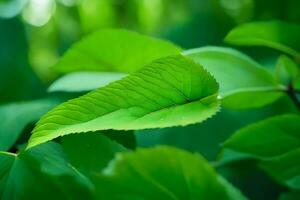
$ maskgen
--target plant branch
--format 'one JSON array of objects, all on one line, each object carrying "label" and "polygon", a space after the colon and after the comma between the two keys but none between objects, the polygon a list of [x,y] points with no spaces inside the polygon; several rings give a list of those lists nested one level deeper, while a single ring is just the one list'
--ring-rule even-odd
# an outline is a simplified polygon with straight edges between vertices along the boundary
[{"label": "plant branch", "polygon": [[293,84],[289,84],[287,89],[287,93],[290,98],[298,109],[300,112],[300,103],[297,97],[297,91],[295,91],[292,85]]}]

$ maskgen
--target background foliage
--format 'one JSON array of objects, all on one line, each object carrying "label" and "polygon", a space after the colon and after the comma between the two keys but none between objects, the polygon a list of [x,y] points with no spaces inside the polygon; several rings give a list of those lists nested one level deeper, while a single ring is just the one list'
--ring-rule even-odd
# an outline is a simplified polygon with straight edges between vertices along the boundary
[{"label": "background foliage", "polygon": [[[299,0],[267,0],[55,0],[0,0],[0,151],[0,195],[2,199],[60,199],[216,199],[299,199],[299,137],[298,94],[299,90],[300,26]],[[186,119],[179,122],[170,117],[159,125],[155,115],[141,121],[128,127],[130,120],[124,119],[122,124],[123,113],[109,118],[101,118],[103,106],[108,111],[124,108],[123,101],[116,103],[117,108],[113,108],[106,102],[114,102],[121,93],[122,98],[130,100],[130,105],[145,106],[147,111],[160,110],[176,101],[175,105],[183,105],[181,112],[186,114]],[[95,118],[112,123],[102,127],[86,125],[89,128],[73,127],[67,132],[63,129],[67,125],[85,122]],[[169,63],[182,67],[180,74],[186,74],[190,66],[196,66],[192,74],[196,82],[190,82],[176,72]],[[115,84],[122,89],[122,84],[142,85],[123,92],[116,92],[106,84],[127,77]],[[54,139],[44,132],[44,127],[56,130],[55,140],[25,150],[32,131],[31,146]],[[189,103],[203,98],[205,103],[194,110],[201,112],[191,116]],[[110,96],[101,106],[97,105],[97,92]],[[35,123],[50,110],[61,103],[77,97],[81,98],[61,105],[43,117],[34,130]],[[203,86],[204,93],[187,92],[190,85],[198,89]],[[149,103],[147,99],[156,91],[166,95],[164,99],[157,95]],[[162,57],[180,53],[184,55],[171,61]],[[146,65],[143,80],[136,80],[143,72],[131,74]],[[154,64],[157,68],[155,82],[149,75]],[[51,116],[51,112],[56,114],[65,109],[74,111],[60,116]],[[87,93],[88,102],[82,103],[82,95],[97,88],[95,93]],[[146,114],[144,110],[129,110],[139,117]],[[131,130],[110,131],[91,133],[110,128]],[[48,125],[54,122],[61,123],[63,128]],[[89,133],[56,137],[82,131]],[[140,92],[147,97],[135,96],[134,92]],[[96,113],[86,112],[86,106]],[[159,68],[168,69],[165,75]],[[66,123],[64,116],[72,118]],[[182,98],[182,91],[189,95]],[[157,106],[157,99],[164,103]],[[221,108],[219,111],[220,97],[222,97]],[[138,130],[144,128],[155,129]]]}]

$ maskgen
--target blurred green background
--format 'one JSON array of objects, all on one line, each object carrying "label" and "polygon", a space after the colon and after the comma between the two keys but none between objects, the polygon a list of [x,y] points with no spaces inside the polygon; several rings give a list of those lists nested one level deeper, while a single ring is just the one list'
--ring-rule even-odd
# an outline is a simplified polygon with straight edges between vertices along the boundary
[{"label": "blurred green background", "polygon": [[[130,29],[149,35],[169,40],[179,45],[185,49],[209,45],[217,45],[226,46],[223,42],[223,38],[230,29],[239,24],[251,21],[261,21],[277,19],[300,24],[300,0],[0,0],[0,104],[6,104],[12,102],[27,101],[48,96],[46,89],[58,76],[51,68],[70,45],[85,35],[96,30],[109,27]],[[208,160],[214,160],[220,148],[221,143],[231,134],[240,127],[271,115],[287,112],[294,111],[293,105],[285,97],[266,108],[242,111],[235,111],[223,109],[213,118],[202,124],[189,126],[185,128],[171,128],[159,130],[151,130],[141,131],[137,134],[138,145],[143,146],[152,146],[158,144],[167,144],[202,153]],[[268,179],[263,177],[253,189],[246,186],[252,182],[248,179],[244,184],[241,177],[237,182],[249,196],[254,195],[256,199],[264,199],[276,195],[273,191],[277,186],[272,185]],[[264,48],[248,48],[240,49],[260,62],[271,71],[278,52]],[[238,176],[253,176],[253,181],[260,172],[245,171]],[[264,194],[251,192],[246,190],[265,190]],[[230,177],[230,171],[225,170],[225,174]],[[157,134],[148,134],[153,131]]]}]

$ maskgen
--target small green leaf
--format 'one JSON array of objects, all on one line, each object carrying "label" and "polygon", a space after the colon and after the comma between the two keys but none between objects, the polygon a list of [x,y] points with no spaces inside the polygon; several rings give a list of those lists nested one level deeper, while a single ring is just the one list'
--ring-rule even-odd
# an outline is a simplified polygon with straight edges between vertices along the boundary
[{"label": "small green leaf", "polygon": [[24,102],[7,104],[0,106],[0,117],[1,121],[0,126],[0,151],[8,151],[15,143],[19,137],[23,130],[28,124],[36,121],[44,114],[52,108],[58,104],[62,102],[62,100],[53,98],[47,99],[42,99],[29,102]]},{"label": "small green leaf", "polygon": [[92,199],[93,184],[82,174],[75,169],[66,159],[61,147],[55,143],[51,142],[39,146],[28,151],[22,152],[18,155],[12,154],[5,152],[0,152],[0,198],[4,200],[17,199],[23,200],[40,199]]},{"label": "small green leaf", "polygon": [[62,73],[66,73],[78,71],[110,71],[133,72],[159,58],[179,54],[182,49],[171,43],[166,41],[145,36],[131,31],[119,29],[103,29],[88,36],[73,45],[63,56],[54,68],[56,70]]},{"label": "small green leaf", "polygon": [[28,148],[61,136],[74,133],[113,129],[118,130],[132,130],[152,128],[159,128],[175,126],[184,126],[190,124],[201,122],[215,114],[219,109],[219,102],[217,99],[218,85],[214,78],[205,70],[199,65],[188,59],[178,55],[160,59],[143,68],[142,70],[85,95],[62,104],[51,111],[40,120],[34,130],[29,142]]},{"label": "small green leaf", "polygon": [[225,41],[231,44],[237,45],[256,46],[264,46],[276,49],[291,55],[296,58],[300,58],[300,43],[299,39],[300,31],[300,26],[296,24],[291,24],[286,22],[278,21],[270,21],[268,22],[253,22],[245,24],[240,25],[229,32],[225,39]]},{"label": "small green leaf", "polygon": [[248,126],[239,130],[234,134],[224,143],[224,147],[240,152],[246,153],[257,157],[266,158],[278,156],[282,154],[286,153],[300,147],[300,116],[292,114],[288,114],[286,115],[278,116],[267,119]]},{"label": "small green leaf", "polygon": [[123,73],[113,72],[75,72],[66,75],[58,79],[53,83],[52,83],[48,89],[48,92],[84,92],[89,91],[105,86],[111,82],[118,80],[119,80],[127,75],[128,74]]},{"label": "small green leaf", "polygon": [[[300,188],[300,148],[296,149],[287,153],[271,159],[265,160],[264,160],[260,163],[260,167],[266,171],[269,175],[279,182],[286,185],[291,188],[299,190]],[[298,131],[300,130],[299,128]]]},{"label": "small green leaf", "polygon": [[135,152],[123,153],[117,154],[116,158],[104,169],[103,174],[94,175],[93,181],[96,187],[98,198],[106,196],[106,199],[117,199],[121,200],[142,199],[147,200],[158,199],[171,200],[202,199],[242,200],[246,198],[236,189],[224,179],[217,174],[204,158],[197,154],[192,154],[185,151],[170,147],[161,146],[150,149],[139,149]]},{"label": "small green leaf", "polygon": [[237,109],[259,107],[273,102],[278,99],[282,94],[278,91],[282,88],[274,82],[275,80],[272,75],[256,62],[247,56],[237,51],[230,48],[220,47],[203,47],[201,48],[193,49],[185,51],[183,54],[191,58],[196,62],[204,66],[216,79],[220,84],[220,94],[223,99],[224,106]]},{"label": "small green leaf", "polygon": [[282,84],[287,85],[294,82],[299,75],[300,75],[298,66],[297,65],[292,59],[284,55],[283,55],[279,57],[279,58],[276,65],[276,74],[277,82],[281,83]]}]

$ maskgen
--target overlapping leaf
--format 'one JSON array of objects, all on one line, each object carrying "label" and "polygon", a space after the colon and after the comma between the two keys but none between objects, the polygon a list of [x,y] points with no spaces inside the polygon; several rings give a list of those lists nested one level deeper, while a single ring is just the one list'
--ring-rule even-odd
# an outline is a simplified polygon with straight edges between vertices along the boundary
[{"label": "overlapping leaf", "polygon": [[42,99],[29,102],[24,102],[7,104],[0,106],[0,119],[2,120],[0,124],[0,151],[6,151],[10,149],[14,144],[17,140],[25,127],[30,123],[37,121],[40,117],[52,108],[58,104],[62,102],[62,100],[53,98],[47,99]]},{"label": "overlapping leaf", "polygon": [[111,82],[118,80],[126,76],[128,74],[116,72],[75,72],[66,75],[58,79],[51,85],[50,86],[48,90],[50,92],[84,92],[89,91],[105,86]]},{"label": "overlapping leaf", "polygon": [[218,175],[206,161],[199,155],[186,152],[172,147],[162,146],[150,149],[139,149],[134,152],[117,154],[116,159],[112,161],[106,169],[104,169],[103,174],[94,175],[93,181],[96,187],[98,198],[106,196],[113,200],[117,199],[121,200],[142,199],[147,200],[154,199],[177,200],[184,200],[189,199],[193,200],[200,199],[206,199],[241,200],[246,199],[239,191]]},{"label": "overlapping leaf", "polygon": [[[69,159],[70,163],[78,169],[88,174],[96,172],[101,172],[101,171],[115,155],[116,152],[119,152],[127,150],[123,146],[114,141],[112,141],[104,135],[106,133],[94,132],[95,133],[90,133],[69,135],[62,138],[62,144],[63,148]],[[118,134],[126,135],[130,137],[129,133],[122,132]]]},{"label": "overlapping leaf", "polygon": [[275,80],[269,72],[252,59],[245,55],[237,51],[230,48],[220,47],[202,47],[202,48],[187,50],[183,54],[191,58],[196,62],[199,63],[213,75],[220,84],[220,94],[223,99],[223,105],[232,108],[250,108],[263,106],[276,100],[281,94],[277,91],[281,90],[281,87],[275,83]]},{"label": "overlapping leaf", "polygon": [[300,26],[298,25],[280,21],[271,21],[267,22],[253,22],[245,24],[240,25],[229,32],[225,39],[225,41],[231,44],[239,45],[256,46],[265,46],[279,50],[298,58],[300,57],[300,43],[299,39],[300,31]]},{"label": "overlapping leaf", "polygon": [[178,46],[166,41],[145,36],[131,31],[119,29],[105,29],[96,32],[86,37],[72,46],[54,67],[58,72],[67,73],[77,71],[111,71],[134,72],[154,60],[167,56],[179,54],[181,50]]},{"label": "overlapping leaf", "polygon": [[300,189],[300,183],[299,179],[300,175],[300,159],[299,161],[300,153],[300,115],[289,114],[288,115],[276,116],[251,125],[238,131],[224,143],[224,147],[239,152],[245,153],[250,156],[258,158],[261,161],[260,166],[270,175],[280,182],[292,188]]},{"label": "overlapping leaf", "polygon": [[25,152],[23,152],[18,155],[4,152],[0,152],[0,197],[4,200],[17,199],[21,200],[42,199],[92,199],[93,185],[85,176],[77,171],[66,159],[66,157],[61,148],[58,144],[51,142]]},{"label": "overlapping leaf", "polygon": [[57,137],[73,133],[112,129],[119,130],[131,130],[151,128],[158,128],[174,126],[182,126],[200,122],[210,117],[218,111],[219,107],[219,103],[217,99],[218,85],[214,78],[205,70],[199,65],[188,59],[178,55],[160,59],[147,66],[138,72],[112,83],[107,86],[65,103],[57,107],[44,116],[38,123],[29,142],[29,148]]}]

